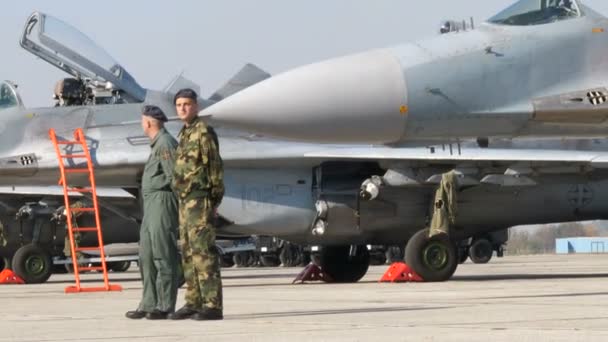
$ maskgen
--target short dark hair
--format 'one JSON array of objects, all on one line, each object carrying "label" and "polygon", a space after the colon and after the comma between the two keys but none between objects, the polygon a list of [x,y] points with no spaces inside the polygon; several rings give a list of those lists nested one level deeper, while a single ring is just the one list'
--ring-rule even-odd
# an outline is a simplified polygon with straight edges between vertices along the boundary
[{"label": "short dark hair", "polygon": [[187,98],[192,99],[196,104],[198,101],[198,97],[197,93],[193,90],[189,88],[186,88],[179,90],[174,97],[174,104],[176,104],[178,98]]}]

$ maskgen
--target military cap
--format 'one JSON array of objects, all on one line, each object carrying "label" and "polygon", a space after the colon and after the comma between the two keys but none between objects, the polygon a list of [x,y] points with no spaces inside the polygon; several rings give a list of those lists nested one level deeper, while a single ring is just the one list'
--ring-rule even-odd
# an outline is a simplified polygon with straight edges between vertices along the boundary
[{"label": "military cap", "polygon": [[153,105],[147,105],[143,108],[142,115],[147,116],[162,122],[167,122],[168,120],[166,116],[162,110],[158,107]]}]

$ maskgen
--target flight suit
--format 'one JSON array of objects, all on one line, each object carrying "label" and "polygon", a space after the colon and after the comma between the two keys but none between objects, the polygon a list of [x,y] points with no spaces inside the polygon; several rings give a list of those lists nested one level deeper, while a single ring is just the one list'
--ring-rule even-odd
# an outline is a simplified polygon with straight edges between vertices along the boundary
[{"label": "flight suit", "polygon": [[457,180],[455,172],[449,172],[442,175],[442,180],[435,194],[434,206],[434,210],[431,222],[430,232],[430,236],[434,236],[441,233],[448,234],[450,229],[455,223],[457,212]]},{"label": "flight suit", "polygon": [[179,198],[180,245],[182,252],[182,264],[187,287],[185,298],[187,307],[196,310],[213,309],[221,311],[223,308],[219,253],[215,244],[216,236],[216,230],[212,221],[215,209],[219,206],[224,193],[223,178],[223,169],[216,135],[200,118],[196,118],[181,129],[179,136],[180,140],[176,155],[173,183],[173,188]]},{"label": "flight suit", "polygon": [[171,189],[171,181],[173,172],[175,151],[177,142],[163,127],[151,142],[151,154],[146,164],[142,178],[142,190],[144,211],[140,234],[139,265],[143,283],[143,295],[138,310],[146,312],[157,310],[163,312],[173,312],[175,308],[179,275],[177,241],[178,213],[178,206],[177,199]]}]

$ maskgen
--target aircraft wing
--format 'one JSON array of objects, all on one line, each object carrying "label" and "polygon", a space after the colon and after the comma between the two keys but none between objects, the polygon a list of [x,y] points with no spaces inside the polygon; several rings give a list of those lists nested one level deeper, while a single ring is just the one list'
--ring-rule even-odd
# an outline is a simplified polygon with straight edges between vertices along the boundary
[{"label": "aircraft wing", "polygon": [[[0,195],[28,195],[35,196],[33,195],[52,196],[63,196],[63,191],[62,187],[56,186],[36,186],[24,187],[18,186],[14,187],[4,186],[0,186]],[[100,197],[106,197],[113,198],[111,197],[126,198],[133,198],[135,197],[122,189],[118,188],[97,188],[97,195]],[[75,192],[70,195],[76,197],[80,197],[83,195]]]},{"label": "aircraft wing", "polygon": [[[573,174],[596,169],[608,169],[608,152],[596,151],[556,150],[534,149],[459,148],[447,147],[412,148],[371,147],[367,148],[342,148],[306,153],[305,157],[324,160],[373,161],[384,163],[389,171],[383,180],[388,184],[392,183],[396,186],[416,186],[424,184],[436,184],[440,182],[445,171],[454,170],[459,176],[459,185],[464,186],[474,186],[483,183],[504,186],[532,186],[538,184],[534,177],[540,174]],[[418,169],[418,175],[413,176],[412,169]],[[391,169],[396,169],[391,173],[399,176],[389,175]]]},{"label": "aircraft wing", "polygon": [[440,164],[457,164],[469,162],[523,163],[538,164],[558,163],[573,164],[586,164],[596,168],[608,168],[608,152],[594,151],[527,149],[460,148],[454,145],[445,147],[407,148],[375,147],[329,149],[306,153],[304,157],[337,160],[387,160],[410,161],[423,161]]}]

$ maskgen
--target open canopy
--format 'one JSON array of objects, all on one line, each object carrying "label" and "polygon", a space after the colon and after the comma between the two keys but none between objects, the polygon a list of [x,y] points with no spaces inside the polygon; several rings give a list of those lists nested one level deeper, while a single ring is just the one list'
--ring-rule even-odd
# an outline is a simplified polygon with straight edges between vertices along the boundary
[{"label": "open canopy", "polygon": [[28,17],[20,43],[23,48],[44,60],[79,79],[87,79],[105,86],[122,90],[138,101],[144,101],[146,91],[136,82],[130,74],[103,49],[92,40],[77,29],[51,16],[37,12]]},{"label": "open canopy", "polygon": [[487,21],[491,23],[502,25],[523,26],[547,24],[559,21],[567,20],[579,17],[582,15],[579,4],[576,0],[520,0]]}]

